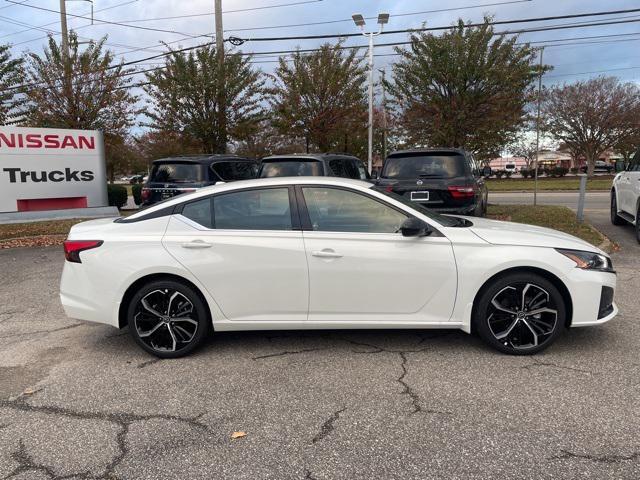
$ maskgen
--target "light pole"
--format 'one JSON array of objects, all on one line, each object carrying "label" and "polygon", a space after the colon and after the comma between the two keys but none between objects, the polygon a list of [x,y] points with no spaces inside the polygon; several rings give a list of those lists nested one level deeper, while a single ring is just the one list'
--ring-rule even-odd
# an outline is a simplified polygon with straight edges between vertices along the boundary
[{"label": "light pole", "polygon": [[389,17],[389,13],[380,13],[377,18],[378,28],[378,32],[365,32],[364,29],[366,23],[364,17],[360,14],[356,14],[352,15],[355,25],[361,29],[363,35],[369,38],[369,110],[368,133],[368,170],[371,175],[372,170],[373,154],[373,87],[374,65],[373,49],[374,47],[374,37],[380,34],[383,29],[383,25],[388,23]]}]

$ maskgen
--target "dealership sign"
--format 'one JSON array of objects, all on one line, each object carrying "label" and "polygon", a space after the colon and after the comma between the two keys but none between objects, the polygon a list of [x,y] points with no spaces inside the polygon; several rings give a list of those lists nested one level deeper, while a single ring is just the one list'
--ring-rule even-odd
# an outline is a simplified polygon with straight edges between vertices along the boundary
[{"label": "dealership sign", "polygon": [[0,127],[0,212],[13,212],[93,207],[102,207],[107,205],[105,160],[102,133],[97,131],[17,127]]}]

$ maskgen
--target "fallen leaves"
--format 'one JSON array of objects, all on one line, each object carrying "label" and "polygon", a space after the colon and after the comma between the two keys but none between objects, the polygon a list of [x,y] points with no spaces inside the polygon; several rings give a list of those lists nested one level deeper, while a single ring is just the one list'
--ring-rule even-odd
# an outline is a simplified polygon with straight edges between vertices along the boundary
[{"label": "fallen leaves", "polygon": [[24,247],[41,247],[61,245],[66,238],[66,235],[39,235],[41,236],[23,237],[5,240],[0,241],[0,249],[4,249]]},{"label": "fallen leaves", "polygon": [[231,439],[236,439],[245,437],[247,435],[246,432],[242,431],[236,431],[231,434]]}]

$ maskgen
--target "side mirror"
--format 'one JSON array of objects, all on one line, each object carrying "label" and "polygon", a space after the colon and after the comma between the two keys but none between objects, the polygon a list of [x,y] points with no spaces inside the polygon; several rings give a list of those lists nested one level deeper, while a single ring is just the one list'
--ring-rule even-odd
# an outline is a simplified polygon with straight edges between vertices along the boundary
[{"label": "side mirror", "polygon": [[490,177],[492,173],[491,167],[487,166],[485,166],[482,171],[482,175],[485,177]]},{"label": "side mirror", "polygon": [[410,217],[405,220],[400,227],[400,231],[404,237],[417,237],[426,236],[430,235],[433,231],[430,225],[423,221],[419,219],[414,217]]}]

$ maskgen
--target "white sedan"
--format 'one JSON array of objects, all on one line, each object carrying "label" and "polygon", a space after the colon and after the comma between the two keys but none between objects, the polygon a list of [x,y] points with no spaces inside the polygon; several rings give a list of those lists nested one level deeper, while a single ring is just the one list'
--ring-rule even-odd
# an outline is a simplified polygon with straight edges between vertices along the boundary
[{"label": "white sedan", "polygon": [[494,348],[509,354],[532,354],[549,346],[565,328],[604,324],[618,313],[613,297],[617,278],[608,255],[580,239],[547,228],[482,219],[438,215],[405,198],[360,181],[327,177],[294,177],[242,181],[209,187],[165,201],[126,218],[93,220],[73,226],[65,245],[66,260],[61,281],[61,300],[68,317],[128,328],[138,345],[158,357],[177,357],[193,351],[212,331],[295,329],[420,328],[458,328],[468,333],[475,332]]}]

